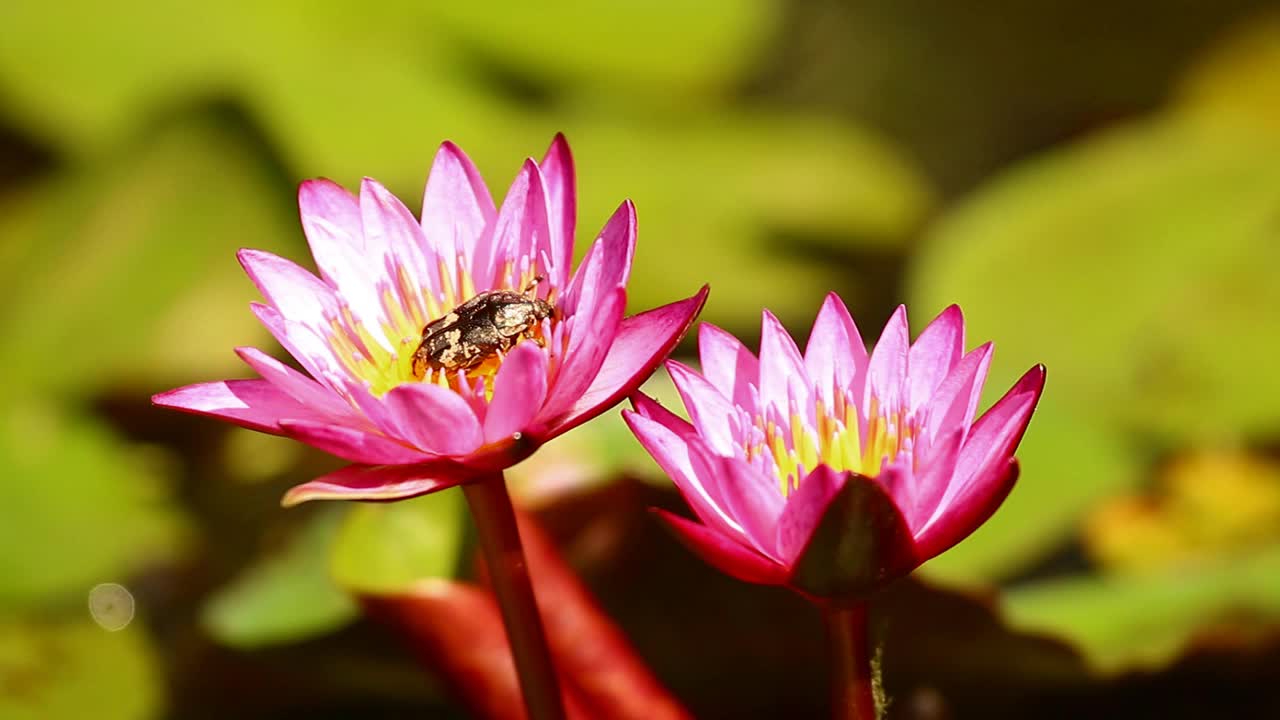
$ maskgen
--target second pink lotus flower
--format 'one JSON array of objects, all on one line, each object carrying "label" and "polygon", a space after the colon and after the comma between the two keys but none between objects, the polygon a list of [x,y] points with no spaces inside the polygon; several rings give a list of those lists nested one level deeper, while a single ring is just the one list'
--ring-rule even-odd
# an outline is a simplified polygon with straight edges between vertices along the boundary
[{"label": "second pink lotus flower", "polygon": [[845,305],[832,293],[822,307],[803,355],[775,317],[765,312],[759,358],[721,329],[703,324],[699,338],[702,374],[672,360],[667,365],[691,418],[689,423],[640,393],[633,397],[636,412],[624,412],[630,427],[679,488],[700,522],[661,513],[682,540],[714,567],[745,581],[790,587],[815,600],[856,601],[956,544],[988,519],[1012,489],[1019,470],[1014,455],[1043,389],[1044,366],[1033,367],[983,417],[974,420],[992,351],[990,342],[965,353],[964,322],[959,307],[949,307],[910,343],[905,307],[895,311],[870,355]]}]

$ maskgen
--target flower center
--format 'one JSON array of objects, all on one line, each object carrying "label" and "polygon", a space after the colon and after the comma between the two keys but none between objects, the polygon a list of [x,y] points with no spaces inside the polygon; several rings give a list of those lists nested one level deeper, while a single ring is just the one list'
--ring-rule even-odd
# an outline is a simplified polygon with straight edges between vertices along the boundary
[{"label": "flower center", "polygon": [[907,416],[905,408],[885,408],[873,397],[863,420],[852,400],[837,392],[833,408],[827,409],[820,400],[816,401],[811,415],[793,409],[787,422],[779,422],[780,417],[769,419],[757,416],[744,444],[747,461],[772,463],[784,497],[797,487],[801,480],[821,464],[838,472],[849,471],[873,477],[879,473],[884,463],[913,447],[917,429]]}]

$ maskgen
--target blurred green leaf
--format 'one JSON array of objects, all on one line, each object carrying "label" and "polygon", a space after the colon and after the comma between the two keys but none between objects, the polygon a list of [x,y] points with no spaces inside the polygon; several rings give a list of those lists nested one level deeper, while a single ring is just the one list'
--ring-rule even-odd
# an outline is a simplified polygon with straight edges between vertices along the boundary
[{"label": "blurred green leaf", "polygon": [[118,438],[97,423],[62,413],[47,404],[35,401],[19,404],[11,402],[0,417],[0,467],[5,478],[5,518],[0,524],[0,607],[41,607],[56,595],[86,596],[90,588],[101,581],[117,581],[147,565],[172,558],[179,548],[184,524],[168,502],[160,474],[140,452],[124,447]]},{"label": "blurred green leaf", "polygon": [[339,531],[331,556],[331,573],[337,584],[350,591],[360,593],[385,593],[402,591],[424,578],[452,577],[458,565],[467,514],[460,489],[449,489],[414,499],[384,504],[357,504],[346,517]]},{"label": "blurred green leaf", "polygon": [[1227,34],[1191,66],[1178,91],[1178,110],[1194,114],[1253,122],[1280,134],[1280,14],[1273,9],[1268,13],[1247,17],[1234,31]]},{"label": "blurred green leaf", "polygon": [[1109,672],[1162,667],[1198,640],[1212,643],[1216,635],[1228,641],[1248,641],[1251,636],[1261,638],[1273,632],[1280,621],[1280,546],[1265,551],[1177,567],[1164,572],[1117,577],[1081,577],[1041,582],[1014,589],[1003,595],[1004,613],[1010,624],[1022,630],[1056,634],[1078,646],[1096,669]]},{"label": "blurred green leaf", "polygon": [[38,193],[17,196],[13,213],[0,210],[0,245],[13,240],[18,246],[0,307],[0,361],[23,384],[9,389],[84,390],[128,378],[152,386],[164,384],[164,377],[190,379],[193,374],[224,374],[237,366],[230,348],[264,336],[246,306],[254,291],[234,260],[234,249],[246,244],[273,246],[296,234],[284,190],[246,145],[244,139],[217,124],[172,124],[131,149],[135,152],[48,180]]},{"label": "blurred green leaf", "polygon": [[91,717],[97,720],[146,720],[157,716],[161,709],[162,678],[140,627],[131,627],[111,633],[95,625],[86,615],[82,619],[57,621],[27,621],[17,618],[0,617],[0,714],[6,720],[80,720]]},{"label": "blurred green leaf", "polygon": [[[1023,477],[1009,502],[973,544],[940,561],[949,576],[989,577],[1026,567],[1068,532],[1089,502],[1128,485],[1134,478],[1129,436],[1133,429],[1174,438],[1259,430],[1280,422],[1280,377],[1242,368],[1243,359],[1273,357],[1280,352],[1280,337],[1271,318],[1280,301],[1274,270],[1280,259],[1280,142],[1244,128],[1168,117],[1133,125],[1049,154],[1007,173],[944,218],[923,246],[910,278],[913,308],[929,311],[957,301],[966,310],[971,341],[994,340],[997,347],[986,398],[993,399],[1034,362],[1044,362],[1050,371],[1045,400],[1027,436]],[[976,559],[974,568],[962,568],[966,553]]]},{"label": "blurred green leaf", "polygon": [[342,627],[357,615],[355,604],[331,579],[329,559],[335,537],[348,508],[332,504],[317,511],[288,543],[276,553],[260,561],[223,588],[209,600],[202,611],[202,622],[215,638],[227,645],[248,649],[297,641]]}]

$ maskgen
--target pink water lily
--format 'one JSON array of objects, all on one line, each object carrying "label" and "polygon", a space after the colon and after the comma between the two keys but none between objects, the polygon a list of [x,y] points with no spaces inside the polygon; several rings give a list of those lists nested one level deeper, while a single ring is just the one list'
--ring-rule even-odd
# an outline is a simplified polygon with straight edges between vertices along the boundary
[{"label": "pink water lily", "polygon": [[[541,163],[526,160],[499,209],[471,161],[454,144],[444,142],[437,154],[424,193],[421,221],[377,181],[365,178],[357,195],[328,180],[304,181],[298,194],[302,222],[320,277],[287,260],[259,250],[242,250],[238,258],[267,301],[251,307],[258,318],[307,372],[302,374],[255,348],[239,348],[237,353],[260,378],[202,383],[158,394],[152,400],[160,406],[217,417],[254,430],[295,438],[354,464],[290,490],[286,505],[318,498],[393,500],[432,492],[517,463],[544,442],[600,414],[636,389],[681,339],[705,301],[706,289],[687,299],[624,319],[626,288],[636,240],[636,210],[628,200],[614,213],[572,275],[576,204],[573,160],[564,138],[557,135]],[[501,289],[536,297],[555,307],[551,315],[531,324],[513,342],[467,367],[435,367],[413,362],[426,326],[476,295]]]},{"label": "pink water lily", "polygon": [[964,324],[959,307],[948,307],[910,344],[905,306],[897,308],[870,355],[843,301],[831,293],[819,313],[803,356],[779,322],[765,311],[758,359],[730,334],[705,323],[700,330],[701,374],[675,361],[667,364],[692,422],[686,421],[642,394],[633,395],[634,412],[623,412],[631,429],[677,485],[700,523],[666,513],[660,514],[682,540],[709,563],[727,573],[750,582],[789,586],[814,599],[856,600],[960,542],[991,516],[1013,487],[1019,471],[1014,455],[1040,396],[1045,378],[1044,366],[1033,367],[983,417],[974,420],[992,352],[990,342],[965,353]]}]

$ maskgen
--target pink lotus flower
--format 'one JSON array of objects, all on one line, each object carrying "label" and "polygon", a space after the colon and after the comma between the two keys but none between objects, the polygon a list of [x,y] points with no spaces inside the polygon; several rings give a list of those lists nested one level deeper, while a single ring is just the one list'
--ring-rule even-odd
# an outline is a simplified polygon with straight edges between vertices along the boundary
[{"label": "pink lotus flower", "polygon": [[641,393],[632,396],[636,412],[623,411],[632,430],[676,484],[702,523],[660,513],[685,544],[715,567],[744,581],[790,587],[814,599],[855,600],[955,545],[988,519],[1011,490],[1019,471],[1014,455],[1045,383],[1043,365],[1032,368],[984,416],[973,422],[992,352],[990,342],[965,354],[963,318],[958,307],[947,308],[910,344],[905,307],[898,307],[869,357],[856,326],[840,298],[831,293],[819,313],[804,356],[774,316],[765,311],[759,360],[728,333],[704,323],[699,338],[702,375],[675,361],[667,365],[693,423],[686,422]]},{"label": "pink lotus flower", "polygon": [[[606,224],[575,273],[571,275],[576,201],[572,158],[563,137],[557,136],[541,163],[526,161],[498,210],[472,162],[451,142],[440,146],[425,189],[421,223],[378,182],[365,178],[358,197],[326,179],[303,182],[299,192],[300,217],[321,277],[285,259],[258,250],[242,250],[238,258],[267,301],[251,309],[310,375],[298,372],[254,348],[239,348],[236,353],[262,378],[196,384],[154,396],[156,405],[217,417],[254,430],[292,437],[354,463],[289,491],[285,505],[320,498],[391,500],[429,493],[518,463],[544,442],[596,416],[635,390],[682,337],[705,301],[706,288],[693,297],[628,318],[623,317],[636,233],[635,206],[625,201]],[[482,292],[500,290],[536,298],[555,310],[532,315],[505,344],[466,363],[431,363],[419,350],[425,327]]]}]

